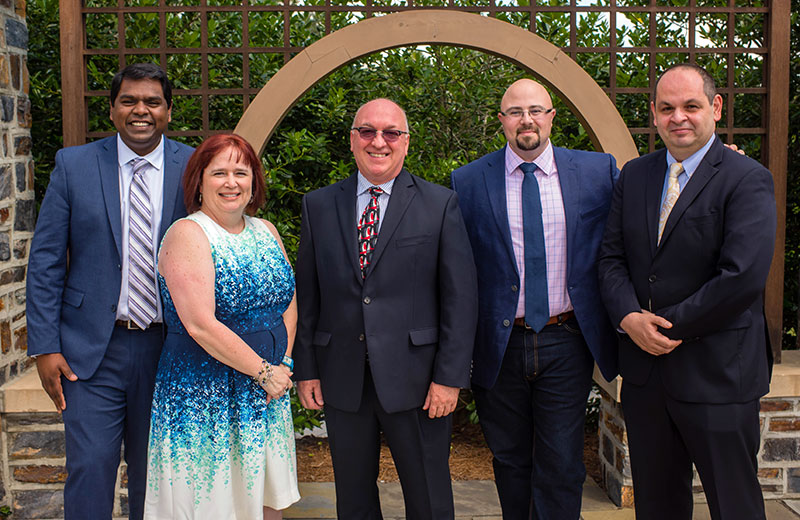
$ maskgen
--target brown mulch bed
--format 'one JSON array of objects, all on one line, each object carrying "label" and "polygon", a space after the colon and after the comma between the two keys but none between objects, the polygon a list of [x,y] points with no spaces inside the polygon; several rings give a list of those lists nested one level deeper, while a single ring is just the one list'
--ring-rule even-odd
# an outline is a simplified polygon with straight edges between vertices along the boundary
[{"label": "brown mulch bed", "polygon": [[[454,425],[451,444],[450,465],[452,480],[489,480],[493,478],[491,459],[491,455],[478,425],[465,424]],[[298,479],[302,482],[328,482],[334,479],[327,439],[308,437],[297,440]],[[589,475],[600,485],[601,479],[597,433],[586,433],[584,444],[584,461]],[[386,482],[398,481],[398,477],[388,448],[384,442],[381,449],[379,481]]]}]

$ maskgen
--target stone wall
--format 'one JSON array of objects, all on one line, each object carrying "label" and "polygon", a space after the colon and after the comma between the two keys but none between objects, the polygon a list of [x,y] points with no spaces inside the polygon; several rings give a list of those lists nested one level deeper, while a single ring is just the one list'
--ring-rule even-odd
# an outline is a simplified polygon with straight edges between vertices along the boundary
[{"label": "stone wall", "polygon": [[[31,111],[27,65],[28,32],[25,18],[26,0],[0,0],[0,384],[14,377],[31,364],[26,356],[27,338],[25,315],[25,279],[27,255],[35,221],[36,207],[33,191],[33,163],[31,153]],[[6,450],[0,451],[0,505],[9,503],[8,486],[9,477]],[[6,424],[5,417],[0,425],[5,448]]]}]

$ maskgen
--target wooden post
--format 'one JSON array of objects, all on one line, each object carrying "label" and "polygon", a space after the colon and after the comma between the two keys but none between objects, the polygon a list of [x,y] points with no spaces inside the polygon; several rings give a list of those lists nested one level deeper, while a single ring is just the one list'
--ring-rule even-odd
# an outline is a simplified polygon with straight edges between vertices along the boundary
[{"label": "wooden post", "polygon": [[60,13],[61,65],[63,136],[63,143],[64,147],[82,144],[86,143],[87,123],[86,109],[76,107],[86,107],[84,97],[86,68],[84,64],[84,30],[81,11],[83,0],[59,0]]},{"label": "wooden post", "polygon": [[776,364],[781,360],[785,246],[786,196],[788,157],[788,126],[790,39],[790,0],[773,0],[769,16],[769,58],[767,83],[768,87],[767,134],[766,165],[773,174],[777,209],[777,230],[774,254],[767,283],[765,307],[769,332]]}]

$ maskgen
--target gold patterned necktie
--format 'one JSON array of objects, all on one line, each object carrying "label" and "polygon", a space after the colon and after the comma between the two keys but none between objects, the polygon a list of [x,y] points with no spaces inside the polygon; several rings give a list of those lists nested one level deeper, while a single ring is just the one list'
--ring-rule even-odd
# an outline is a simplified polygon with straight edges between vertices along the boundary
[{"label": "gold patterned necktie", "polygon": [[680,189],[678,177],[684,170],[681,162],[676,162],[671,165],[669,171],[669,176],[667,190],[660,210],[658,228],[658,243],[660,244],[661,239],[665,226],[667,220],[680,194]]}]

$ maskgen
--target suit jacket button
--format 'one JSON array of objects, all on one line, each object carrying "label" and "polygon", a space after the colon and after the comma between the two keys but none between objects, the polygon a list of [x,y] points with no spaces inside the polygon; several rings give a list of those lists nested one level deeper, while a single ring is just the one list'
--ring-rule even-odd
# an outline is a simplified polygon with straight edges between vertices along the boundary
[{"label": "suit jacket button", "polygon": [[371,298],[368,296],[367,296],[363,298],[364,305],[365,304],[370,304],[371,302]]},{"label": "suit jacket button", "polygon": [[116,304],[112,304],[111,306],[111,310],[112,312],[116,312],[117,308]]},{"label": "suit jacket button", "polygon": [[658,278],[654,275],[650,275],[648,279],[650,283],[654,283],[657,279]]},{"label": "suit jacket button", "polygon": [[513,292],[517,292],[518,290],[518,289],[517,285],[513,285],[512,284],[511,289]]},{"label": "suit jacket button", "polygon": [[511,323],[510,320],[506,319],[504,320],[503,321],[503,325],[506,327],[508,327],[510,324]]},{"label": "suit jacket button", "polygon": [[365,340],[365,336],[362,332],[362,334],[360,334],[358,338],[360,342]]}]

